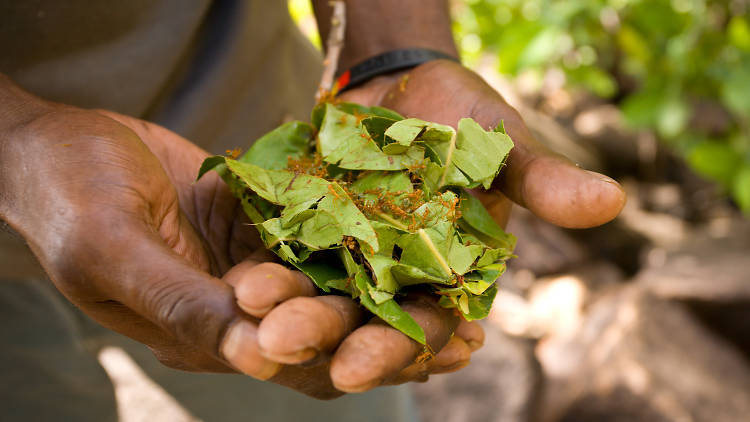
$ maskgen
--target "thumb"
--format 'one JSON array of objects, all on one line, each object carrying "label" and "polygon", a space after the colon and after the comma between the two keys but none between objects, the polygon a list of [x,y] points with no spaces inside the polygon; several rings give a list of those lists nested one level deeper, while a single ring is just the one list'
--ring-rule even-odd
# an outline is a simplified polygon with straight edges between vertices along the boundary
[{"label": "thumb", "polygon": [[268,379],[280,369],[279,365],[262,357],[257,342],[257,320],[246,315],[237,307],[232,287],[222,281],[195,267],[191,263],[168,247],[157,233],[131,226],[126,235],[107,236],[116,239],[109,251],[117,251],[116,256],[102,257],[110,263],[105,285],[111,297],[173,337],[186,348],[195,349],[212,358],[255,378]]},{"label": "thumb", "polygon": [[495,185],[513,201],[529,210],[541,218],[559,226],[570,228],[586,228],[601,225],[615,218],[625,205],[626,197],[624,190],[616,181],[602,174],[581,169],[568,159],[550,150],[535,139],[531,134],[518,113],[514,109],[509,120],[506,116],[505,127],[515,145],[508,158],[507,166],[502,172]]}]

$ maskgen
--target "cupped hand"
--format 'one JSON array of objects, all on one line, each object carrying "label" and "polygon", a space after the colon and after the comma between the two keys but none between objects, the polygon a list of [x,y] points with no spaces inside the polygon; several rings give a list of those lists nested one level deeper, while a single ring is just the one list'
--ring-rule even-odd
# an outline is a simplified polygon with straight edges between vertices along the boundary
[{"label": "cupped hand", "polygon": [[[472,193],[480,199],[496,220],[504,227],[508,220],[512,201],[527,208],[541,218],[563,227],[576,228],[593,227],[610,221],[620,212],[625,202],[625,194],[619,184],[607,176],[581,169],[564,157],[551,151],[533,137],[518,112],[506,103],[502,97],[473,72],[451,61],[435,60],[408,71],[376,78],[341,95],[341,99],[368,105],[380,105],[394,110],[408,117],[415,117],[456,127],[460,118],[471,117],[487,129],[495,128],[501,121],[514,143],[507,164],[490,190],[475,189]],[[358,340],[365,340],[375,328],[367,325],[354,331],[341,345],[341,351],[360,347]],[[481,327],[463,322],[456,331],[458,338],[467,327],[481,336]],[[442,322],[448,327],[458,317],[452,316]],[[383,352],[377,345],[372,345],[372,349]]]},{"label": "cupped hand", "polygon": [[481,344],[482,336],[471,326],[457,331],[465,333],[448,340],[455,322],[443,323],[448,312],[417,300],[404,305],[416,318],[434,329],[426,330],[432,348],[443,351],[429,363],[411,364],[421,350],[402,338],[400,333],[373,322],[367,325],[374,335],[347,339],[347,347],[337,348],[342,339],[363,322],[363,311],[348,298],[315,296],[317,292],[303,275],[273,263],[222,181],[213,173],[193,184],[196,172],[207,153],[174,133],[153,124],[111,112],[84,110],[50,103],[28,96],[23,103],[34,112],[10,125],[1,125],[0,215],[25,238],[56,286],[66,297],[101,324],[146,344],[165,365],[189,371],[241,372],[260,379],[269,379],[318,398],[336,397],[344,391],[362,391],[380,383],[397,383],[425,377],[430,372],[450,370],[468,360],[467,349]]}]

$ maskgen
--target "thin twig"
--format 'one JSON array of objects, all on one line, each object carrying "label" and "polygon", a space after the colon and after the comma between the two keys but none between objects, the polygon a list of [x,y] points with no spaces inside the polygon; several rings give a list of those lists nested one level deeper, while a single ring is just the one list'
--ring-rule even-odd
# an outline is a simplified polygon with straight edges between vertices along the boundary
[{"label": "thin twig", "polygon": [[331,1],[333,12],[331,16],[331,25],[326,44],[327,48],[323,72],[316,99],[319,102],[332,90],[340,54],[343,47],[346,22],[345,11],[345,2],[342,0]]}]

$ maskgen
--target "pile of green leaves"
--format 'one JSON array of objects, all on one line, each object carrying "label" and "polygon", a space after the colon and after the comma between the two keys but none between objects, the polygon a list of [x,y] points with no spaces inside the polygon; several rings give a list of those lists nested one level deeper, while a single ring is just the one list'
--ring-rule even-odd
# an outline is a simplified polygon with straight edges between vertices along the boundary
[{"label": "pile of green leaves", "polygon": [[495,280],[505,271],[505,262],[512,254],[516,239],[501,229],[480,202],[464,189],[479,187],[488,188],[500,170],[513,144],[502,127],[487,132],[471,119],[462,119],[456,128],[411,118],[407,119],[390,110],[347,103],[321,103],[313,110],[312,124],[297,121],[286,123],[261,138],[240,158],[216,156],[205,159],[198,178],[215,169],[240,201],[266,246],[286,262],[308,275],[322,291],[351,295],[370,311],[418,342],[425,344],[425,333],[397,303],[397,299],[411,291],[426,291],[438,295],[440,305],[455,309],[468,320],[486,318],[497,290]]}]

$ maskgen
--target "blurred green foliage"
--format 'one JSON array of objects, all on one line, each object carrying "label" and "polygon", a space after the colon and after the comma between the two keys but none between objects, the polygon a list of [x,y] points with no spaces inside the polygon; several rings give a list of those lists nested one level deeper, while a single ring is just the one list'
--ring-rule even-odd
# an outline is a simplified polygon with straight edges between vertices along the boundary
[{"label": "blurred green foliage", "polygon": [[750,212],[750,20],[747,0],[467,0],[453,2],[455,34],[464,57],[469,63],[488,53],[497,55],[500,73],[515,75],[528,71],[542,73],[551,69],[563,70],[569,85],[585,89],[618,105],[631,126],[651,130],[683,156],[697,172],[721,184],[745,212]]}]

